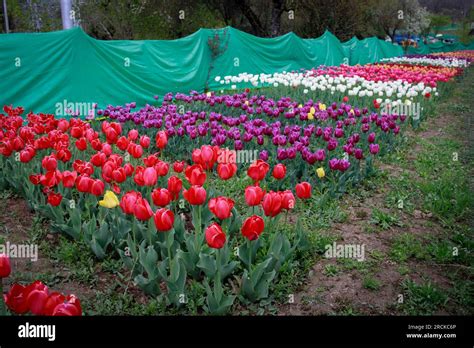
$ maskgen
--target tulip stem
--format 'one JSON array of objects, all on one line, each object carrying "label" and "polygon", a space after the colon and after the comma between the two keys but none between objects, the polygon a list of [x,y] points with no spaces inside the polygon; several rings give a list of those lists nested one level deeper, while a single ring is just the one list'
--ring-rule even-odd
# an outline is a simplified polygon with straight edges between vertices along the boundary
[{"label": "tulip stem", "polygon": [[167,241],[168,256],[169,258],[170,266],[171,268],[171,258],[172,260],[171,253],[171,244]]},{"label": "tulip stem", "polygon": [[0,297],[1,295],[0,302],[0,314],[1,316],[5,316],[6,314],[6,309],[4,300],[3,289],[3,281],[1,277],[0,280]]},{"label": "tulip stem", "polygon": [[221,272],[220,268],[221,262],[221,249],[216,249],[216,263],[217,277],[219,280],[220,282]]},{"label": "tulip stem", "polygon": [[201,205],[197,205],[199,206],[194,206],[195,208],[195,220],[196,218],[195,225],[195,250],[196,254],[199,254],[199,244],[198,240],[199,236],[198,236],[201,232]]},{"label": "tulip stem", "polygon": [[252,257],[252,248],[251,241],[249,240],[247,240],[248,253],[249,261],[248,266],[249,272],[251,271]]}]

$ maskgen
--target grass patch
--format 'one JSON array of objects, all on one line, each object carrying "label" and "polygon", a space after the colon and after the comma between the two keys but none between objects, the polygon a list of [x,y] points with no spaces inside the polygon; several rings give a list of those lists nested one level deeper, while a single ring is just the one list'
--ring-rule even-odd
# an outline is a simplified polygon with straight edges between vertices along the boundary
[{"label": "grass patch", "polygon": [[444,307],[448,300],[446,293],[430,282],[425,282],[421,284],[417,284],[411,280],[407,279],[402,284],[405,294],[403,304],[401,305],[403,312],[409,315],[432,315]]}]

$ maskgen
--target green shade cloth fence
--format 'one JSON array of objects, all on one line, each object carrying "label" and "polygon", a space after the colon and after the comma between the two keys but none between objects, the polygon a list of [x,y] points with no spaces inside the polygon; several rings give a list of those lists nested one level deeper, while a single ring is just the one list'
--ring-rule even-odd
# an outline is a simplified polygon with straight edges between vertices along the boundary
[{"label": "green shade cloth fence", "polygon": [[424,44],[423,42],[419,42],[418,47],[411,47],[411,46],[407,48],[407,54],[429,54],[441,52],[446,52],[466,50],[474,50],[474,42],[470,43],[469,45],[465,45],[459,42],[451,43],[453,44],[440,42]]},{"label": "green shade cloth fence", "polygon": [[364,64],[403,54],[402,48],[372,37],[360,41],[354,38],[343,44],[327,30],[321,37],[314,39],[303,39],[292,33],[274,38],[260,38],[230,27],[219,29],[201,29],[189,36],[175,40],[158,40],[132,41],[128,40],[102,41],[90,37],[79,28],[47,33],[20,33],[0,35],[0,103],[24,106],[27,111],[54,113],[60,116],[67,116],[69,109],[85,117],[95,103],[104,108],[105,103],[114,105],[134,101],[139,105],[156,102],[152,96],[173,92],[202,91],[221,87],[213,80],[217,76],[236,75],[243,72],[254,73],[270,73],[310,68],[321,65]]}]

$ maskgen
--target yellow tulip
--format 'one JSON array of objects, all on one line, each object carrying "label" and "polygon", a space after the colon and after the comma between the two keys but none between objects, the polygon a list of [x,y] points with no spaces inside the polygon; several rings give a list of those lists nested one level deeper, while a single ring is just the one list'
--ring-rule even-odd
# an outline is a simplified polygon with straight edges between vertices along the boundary
[{"label": "yellow tulip", "polygon": [[323,111],[325,111],[327,107],[326,106],[325,104],[320,103],[319,105],[319,109]]},{"label": "yellow tulip", "polygon": [[107,190],[104,196],[104,199],[99,201],[99,205],[106,208],[114,208],[119,205],[119,201],[117,197],[113,191]]},{"label": "yellow tulip", "polygon": [[249,105],[249,101],[245,101],[245,105]]},{"label": "yellow tulip", "polygon": [[316,171],[319,178],[324,178],[325,176],[325,172],[323,167],[320,167],[319,169],[318,167]]},{"label": "yellow tulip", "polygon": [[350,114],[354,114],[354,110],[352,108],[349,112]]},{"label": "yellow tulip", "polygon": [[310,113],[313,114],[316,112],[315,108],[313,107],[310,108]]},{"label": "yellow tulip", "polygon": [[313,120],[314,119],[314,115],[311,113],[310,112],[307,116],[308,120]]},{"label": "yellow tulip", "polygon": [[212,93],[211,95],[211,92],[208,92],[206,93],[207,97],[211,97]]},{"label": "yellow tulip", "polygon": [[300,104],[299,103],[298,108],[302,108],[302,104]]}]

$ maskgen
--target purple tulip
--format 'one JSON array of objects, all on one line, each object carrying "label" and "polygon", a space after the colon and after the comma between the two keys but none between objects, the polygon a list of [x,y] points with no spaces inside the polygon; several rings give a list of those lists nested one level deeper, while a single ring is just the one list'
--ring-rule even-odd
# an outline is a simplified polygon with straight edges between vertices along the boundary
[{"label": "purple tulip", "polygon": [[375,155],[376,154],[378,153],[380,149],[379,144],[371,144],[369,145],[370,153]]}]

